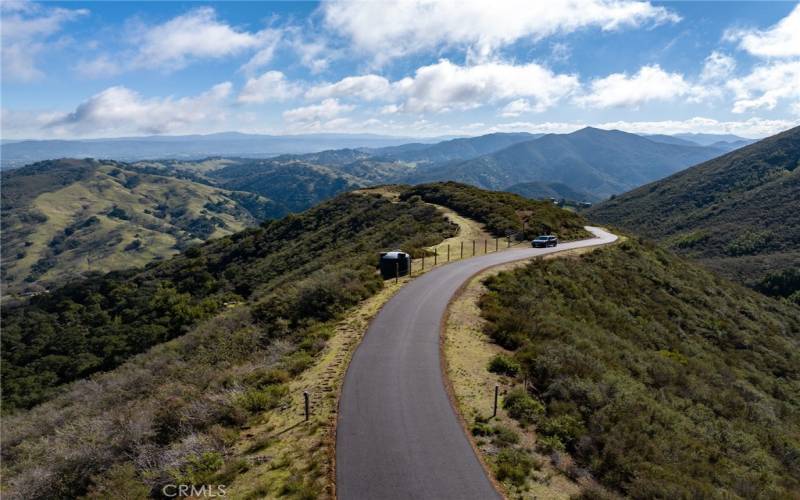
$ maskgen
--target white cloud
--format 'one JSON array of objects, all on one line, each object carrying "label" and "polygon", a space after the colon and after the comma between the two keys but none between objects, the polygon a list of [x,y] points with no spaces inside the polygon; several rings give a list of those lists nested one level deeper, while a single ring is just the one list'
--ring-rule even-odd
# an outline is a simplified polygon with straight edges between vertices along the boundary
[{"label": "white cloud", "polygon": [[269,71],[256,78],[252,78],[248,79],[237,99],[239,103],[263,103],[269,101],[284,101],[298,95],[302,91],[298,85],[287,80],[282,72],[278,71]]},{"label": "white cloud", "polygon": [[705,59],[703,68],[700,77],[701,81],[708,82],[718,82],[727,78],[732,74],[736,67],[736,62],[734,58],[728,55],[714,51]]},{"label": "white cloud", "polygon": [[174,18],[162,24],[146,28],[136,37],[137,53],[133,61],[133,67],[156,68],[171,70],[180,69],[194,59],[214,59],[238,54],[244,51],[260,48],[264,51],[256,55],[246,67],[250,70],[254,70],[266,63],[271,53],[269,48],[275,43],[275,31],[269,29],[254,33],[239,30],[217,19],[214,9],[207,7],[201,7]]},{"label": "white cloud", "polygon": [[225,114],[222,105],[231,93],[232,86],[231,82],[223,82],[197,96],[176,99],[171,97],[161,98],[144,98],[136,92],[123,86],[111,87],[91,97],[82,103],[72,112],[54,118],[44,126],[51,132],[59,136],[69,135],[74,136],[93,135],[100,131],[105,135],[124,133],[142,133],[153,134],[185,132],[201,129],[207,130],[225,119]]},{"label": "white cloud", "polygon": [[322,99],[331,97],[344,98],[357,98],[369,101],[389,98],[391,94],[391,84],[387,79],[381,76],[371,74],[369,75],[347,77],[335,83],[319,85],[312,88],[306,93],[306,97],[310,99]]},{"label": "white cloud", "polygon": [[515,117],[521,114],[536,111],[535,107],[531,105],[529,101],[525,99],[518,99],[508,103],[505,107],[503,107],[500,114],[504,117]]},{"label": "white cloud", "polygon": [[596,27],[608,31],[629,27],[679,21],[679,17],[668,9],[645,2],[625,0],[568,0],[556,2],[533,2],[529,0],[509,0],[491,3],[480,0],[408,0],[396,2],[354,2],[347,0],[323,2],[321,9],[327,26],[350,40],[356,50],[372,55],[378,63],[412,53],[455,45],[467,47],[473,55],[483,60],[497,49],[523,39],[535,41],[551,35],[572,32],[583,28]]},{"label": "white cloud", "polygon": [[800,5],[797,5],[789,15],[767,30],[747,29],[729,30],[725,35],[725,40],[738,42],[740,48],[758,57],[773,58],[795,57],[800,56]]},{"label": "white cloud", "polygon": [[250,58],[248,62],[243,65],[241,69],[246,75],[251,76],[258,70],[272,61],[275,52],[282,37],[282,31],[275,29],[266,29],[258,32],[259,43],[260,49]]},{"label": "white cloud", "polygon": [[393,84],[395,91],[405,98],[403,110],[409,112],[433,112],[457,109],[472,109],[488,103],[517,98],[526,98],[531,102],[532,110],[541,111],[552,106],[561,99],[580,88],[577,76],[571,75],[555,74],[547,68],[534,63],[519,65],[497,62],[493,62],[469,66],[458,66],[444,59],[435,64],[418,68],[413,77],[407,77]]},{"label": "white cloud", "polygon": [[343,113],[350,111],[356,107],[352,105],[341,104],[337,99],[329,98],[318,104],[300,107],[285,111],[282,115],[285,121],[294,124],[307,124],[332,119]]},{"label": "white cloud", "polygon": [[50,8],[42,5],[29,2],[11,2],[0,2],[0,22],[2,26],[0,44],[2,48],[2,70],[3,80],[26,82],[42,78],[44,74],[37,66],[37,58],[44,51],[53,45],[48,41],[60,31],[65,23],[76,20],[89,14],[89,10],[81,9]]},{"label": "white cloud", "polygon": [[708,96],[707,89],[689,84],[680,73],[667,73],[658,65],[642,66],[637,73],[630,75],[623,73],[617,73],[592,81],[588,95],[576,97],[575,101],[580,105],[595,108],[626,107],[636,107],[651,101],[670,101],[680,97],[686,97],[694,102]]},{"label": "white cloud", "polygon": [[117,60],[112,59],[106,55],[102,55],[93,59],[80,61],[76,64],[74,69],[82,76],[90,78],[105,78],[117,75],[122,71],[122,68]]},{"label": "white cloud", "polygon": [[795,106],[800,100],[800,61],[791,61],[787,62],[778,62],[755,67],[751,73],[746,76],[728,81],[727,87],[734,92],[735,99],[733,109],[733,113],[741,113],[757,109],[775,109],[779,102],[783,100],[790,100]]},{"label": "white cloud", "polygon": [[697,133],[732,134],[752,138],[757,138],[772,135],[800,124],[800,120],[794,121],[790,120],[754,118],[742,121],[720,121],[715,119],[703,117],[696,117],[686,120],[673,120],[632,122],[624,121],[608,122],[597,124],[599,128],[623,130],[634,133],[658,134]]}]

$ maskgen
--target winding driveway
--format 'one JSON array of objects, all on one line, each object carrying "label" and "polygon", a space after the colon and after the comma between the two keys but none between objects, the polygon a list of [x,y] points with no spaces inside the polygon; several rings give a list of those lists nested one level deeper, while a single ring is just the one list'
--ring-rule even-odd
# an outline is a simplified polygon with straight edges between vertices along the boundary
[{"label": "winding driveway", "polygon": [[449,302],[463,284],[477,273],[493,266],[570,249],[603,245],[614,242],[618,237],[596,227],[586,227],[596,238],[565,243],[546,249],[518,248],[467,259],[436,268],[410,282],[388,301],[371,324],[362,342],[355,352],[346,374],[340,401],[336,439],[336,480],[337,496],[340,500],[449,499],[491,499],[500,497],[486,475],[460,423],[446,391],[440,364],[440,328]]}]

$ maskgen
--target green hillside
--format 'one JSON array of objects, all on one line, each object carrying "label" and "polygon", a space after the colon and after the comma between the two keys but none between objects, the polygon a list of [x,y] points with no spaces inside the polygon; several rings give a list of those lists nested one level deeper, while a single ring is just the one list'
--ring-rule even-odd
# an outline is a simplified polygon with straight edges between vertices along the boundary
[{"label": "green hillside", "polygon": [[267,198],[251,194],[221,189],[191,179],[164,175],[158,169],[142,169],[118,162],[85,160],[54,160],[2,173],[2,244],[3,248],[2,277],[4,294],[26,289],[39,290],[88,272],[102,272],[139,266],[172,255],[192,244],[237,232],[266,218],[282,215],[285,211]]},{"label": "green hillside", "polygon": [[575,461],[566,472],[575,479],[589,477],[629,498],[794,498],[800,489],[800,309],[742,288],[653,245],[630,238],[625,242],[571,259],[540,260],[518,270],[487,279],[488,294],[481,299],[482,314],[487,320],[486,332],[497,343],[513,351],[514,361],[492,367],[514,366],[518,383],[531,389],[511,392],[504,403],[510,415],[535,429],[537,448],[560,464],[570,464],[565,452]]},{"label": "green hillside", "polygon": [[[439,211],[412,194],[398,201],[375,194],[343,194],[310,210],[193,247],[176,257],[141,269],[95,277],[32,299],[30,304],[3,308],[2,358],[4,411],[16,410],[2,419],[3,492],[10,498],[73,498],[90,491],[158,491],[161,486],[179,481],[201,485],[213,480],[226,484],[252,465],[238,458],[232,443],[270,410],[280,411],[288,399],[287,383],[312,365],[326,344],[335,323],[347,319],[356,303],[380,290],[383,284],[375,268],[378,251],[400,247],[418,255],[424,248],[454,235],[455,228]],[[295,479],[314,472],[298,471],[276,458],[273,466],[286,471],[281,482],[253,497],[276,495],[318,498],[318,487]],[[456,185],[441,190],[437,199],[450,207],[463,202]],[[574,228],[582,218],[549,205],[540,214],[563,212],[563,222]],[[501,193],[482,192],[490,206],[501,206]]]},{"label": "green hillside", "polygon": [[569,185],[558,182],[528,182],[524,183],[515,184],[504,189],[506,191],[518,194],[527,198],[536,199],[548,199],[552,198],[559,199],[563,199],[574,202],[579,202],[583,201],[592,202],[598,201],[599,198],[591,194],[573,189]]},{"label": "green hillside", "polygon": [[[780,295],[788,296],[800,290],[800,201],[800,126],[620,196],[594,207],[588,214],[595,221],[616,225],[662,242],[671,248],[737,281]],[[775,286],[775,282],[783,282],[783,286]]]}]

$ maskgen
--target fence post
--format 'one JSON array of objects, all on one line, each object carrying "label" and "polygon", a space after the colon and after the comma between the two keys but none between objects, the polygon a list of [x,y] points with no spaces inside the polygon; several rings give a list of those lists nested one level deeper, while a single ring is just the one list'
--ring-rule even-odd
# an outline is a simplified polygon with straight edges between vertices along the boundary
[{"label": "fence post", "polygon": [[396,265],[395,263],[396,270],[395,283],[398,283],[399,277],[399,263],[396,259]]},{"label": "fence post", "polygon": [[494,405],[492,418],[497,416],[498,403],[499,391],[499,385],[495,384],[494,399]]},{"label": "fence post", "polygon": [[425,254],[423,251],[422,260],[422,271],[424,271],[425,267]]},{"label": "fence post", "polygon": [[499,238],[495,238],[496,245],[495,252],[497,252],[499,248]]},{"label": "fence post", "polygon": [[507,248],[510,248],[511,244],[511,238],[509,235],[507,238]]},{"label": "fence post", "polygon": [[308,421],[310,416],[309,393],[306,391],[303,392],[304,397],[305,417],[305,421]]},{"label": "fence post", "polygon": [[447,262],[451,261],[450,260],[450,246],[448,243],[447,248]]},{"label": "fence post", "polygon": [[475,256],[475,252],[476,242],[475,240],[472,240],[472,256]]},{"label": "fence post", "polygon": [[438,248],[435,248],[434,251],[434,266],[438,265],[437,264],[438,256]]},{"label": "fence post", "polygon": [[488,240],[485,239],[484,242],[484,254],[488,253]]},{"label": "fence post", "polygon": [[463,259],[463,248],[464,244],[463,241],[461,241],[460,246],[460,258]]}]

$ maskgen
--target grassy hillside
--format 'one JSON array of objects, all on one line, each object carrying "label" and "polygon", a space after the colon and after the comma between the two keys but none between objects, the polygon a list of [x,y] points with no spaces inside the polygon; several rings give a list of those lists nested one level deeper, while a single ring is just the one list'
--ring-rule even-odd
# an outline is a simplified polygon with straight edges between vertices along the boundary
[{"label": "grassy hillside", "polygon": [[570,134],[550,134],[537,139],[518,143],[496,152],[467,161],[436,166],[414,174],[408,180],[412,182],[428,182],[436,180],[453,180],[491,189],[502,189],[518,183],[536,181],[565,183],[578,190],[585,191],[602,198],[642,185],[718,155],[720,151],[713,148],[659,143],[634,134],[590,128],[586,128]]},{"label": "grassy hillside", "polygon": [[581,216],[555,206],[550,202],[531,200],[515,194],[500,192],[490,192],[470,186],[453,182],[446,182],[415,186],[408,189],[401,195],[401,199],[408,199],[414,196],[419,196],[425,201],[446,206],[461,214],[485,224],[487,230],[497,237],[512,235],[518,239],[531,239],[542,233],[554,233],[564,240],[578,239],[592,236],[583,229],[585,221]]},{"label": "grassy hillside", "polygon": [[4,293],[42,286],[48,287],[87,272],[131,268],[172,255],[192,244],[233,233],[256,224],[265,217],[280,215],[284,212],[268,199],[251,194],[220,189],[191,180],[165,176],[157,170],[140,169],[121,163],[86,160],[56,160],[2,173],[3,268],[2,275]]},{"label": "grassy hillside", "polygon": [[792,278],[792,270],[800,269],[800,167],[800,126],[694,167],[663,180],[637,189],[596,206],[589,213],[589,217],[599,222],[613,224],[660,241],[672,248],[740,282],[765,289],[769,288],[768,281],[784,279],[791,282],[780,293],[787,296],[800,290],[800,277]]},{"label": "grassy hillside", "polygon": [[[563,452],[576,461],[567,471],[575,480],[590,475],[604,485],[631,498],[793,498],[800,489],[800,310],[737,286],[652,245],[632,239],[576,258],[537,261],[519,270],[503,273],[486,281],[489,292],[480,302],[490,338],[513,351],[513,360],[497,359],[489,368],[516,377],[521,388],[506,395],[504,404],[510,415],[535,429],[539,451],[552,454],[555,463],[565,463]],[[502,467],[509,473],[530,468],[531,459],[516,455]]]}]

